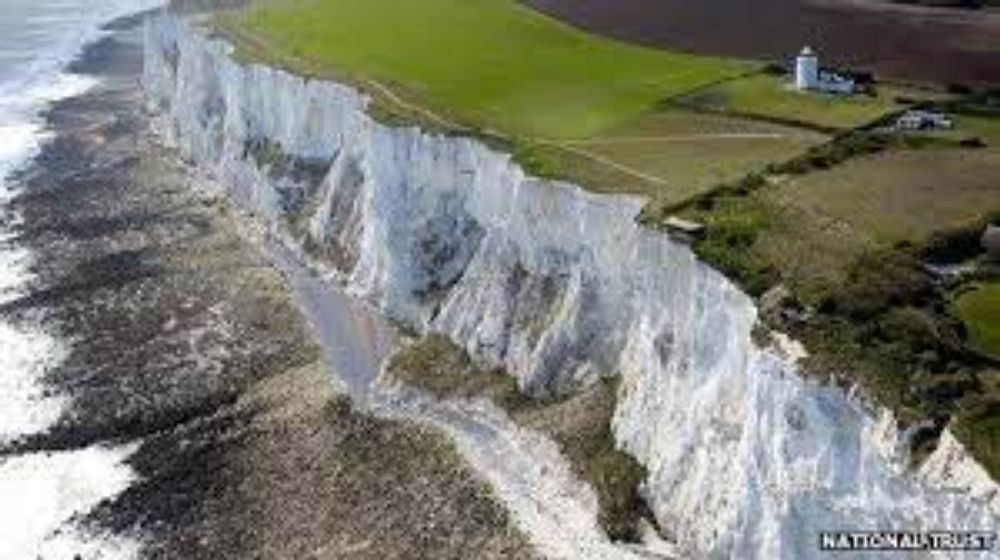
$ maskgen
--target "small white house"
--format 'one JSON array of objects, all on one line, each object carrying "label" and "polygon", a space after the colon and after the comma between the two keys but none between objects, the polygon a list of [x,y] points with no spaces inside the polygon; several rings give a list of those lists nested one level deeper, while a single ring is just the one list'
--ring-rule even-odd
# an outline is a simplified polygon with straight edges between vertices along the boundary
[{"label": "small white house", "polygon": [[830,72],[821,69],[818,56],[810,47],[805,46],[796,59],[795,70],[795,88],[800,91],[815,91],[847,95],[855,93],[856,84],[853,79]]},{"label": "small white house", "polygon": [[902,130],[919,130],[950,129],[954,127],[953,121],[943,113],[923,110],[910,110],[899,117],[896,122],[896,128]]}]

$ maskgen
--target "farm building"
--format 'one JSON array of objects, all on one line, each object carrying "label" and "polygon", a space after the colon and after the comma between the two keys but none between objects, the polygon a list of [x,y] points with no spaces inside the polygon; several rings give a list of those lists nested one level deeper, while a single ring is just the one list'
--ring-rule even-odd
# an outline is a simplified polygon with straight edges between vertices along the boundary
[{"label": "farm building", "polygon": [[896,128],[902,130],[921,130],[944,129],[951,129],[954,125],[953,121],[943,113],[923,110],[912,110],[906,112],[897,119],[896,124]]},{"label": "farm building", "polygon": [[847,95],[854,94],[856,87],[855,80],[821,68],[818,55],[810,47],[805,46],[796,59],[795,70],[795,88],[801,91],[815,91]]}]

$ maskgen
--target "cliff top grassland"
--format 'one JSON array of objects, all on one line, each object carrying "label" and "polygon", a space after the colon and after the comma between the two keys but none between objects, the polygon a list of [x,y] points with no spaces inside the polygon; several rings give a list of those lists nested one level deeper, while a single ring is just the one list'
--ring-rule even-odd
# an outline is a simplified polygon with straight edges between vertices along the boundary
[{"label": "cliff top grassland", "polygon": [[277,53],[309,58],[352,76],[373,79],[445,116],[479,127],[513,135],[554,139],[589,137],[642,112],[662,100],[742,71],[741,64],[720,59],[659,51],[620,43],[583,33],[508,0],[432,0],[410,1],[370,0],[263,1],[236,17],[240,26],[266,40]]},{"label": "cliff top grassland", "polygon": [[732,182],[775,161],[784,161],[829,140],[829,136],[869,123],[901,109],[893,89],[868,96],[807,96],[787,89],[787,77],[765,72],[764,62],[702,56],[646,48],[585,33],[512,0],[430,0],[398,2],[387,0],[258,0],[242,10],[224,13],[216,18],[217,29],[236,45],[241,56],[289,68],[296,73],[350,82],[373,98],[372,114],[380,120],[452,133],[472,134],[501,146],[536,176],[571,180],[596,191],[638,193],[662,204],[678,203],[722,183]]},{"label": "cliff top grassland", "polygon": [[391,2],[387,0],[260,0],[244,10],[224,13],[216,18],[217,29],[237,46],[240,56],[281,66],[300,74],[327,77],[351,83],[373,97],[372,113],[381,120],[446,132],[472,134],[498,144],[536,175],[569,179],[598,191],[638,193],[663,202],[678,202],[722,182],[737,179],[771,161],[783,160],[827,139],[814,131],[723,114],[709,115],[674,105],[673,100],[758,70],[762,64],[648,49],[587,34],[509,0]]},{"label": "cliff top grassland", "polygon": [[978,285],[972,286],[970,290],[959,297],[956,301],[958,313],[968,327],[970,341],[974,348],[985,353],[1000,356],[1000,282],[995,281]]}]

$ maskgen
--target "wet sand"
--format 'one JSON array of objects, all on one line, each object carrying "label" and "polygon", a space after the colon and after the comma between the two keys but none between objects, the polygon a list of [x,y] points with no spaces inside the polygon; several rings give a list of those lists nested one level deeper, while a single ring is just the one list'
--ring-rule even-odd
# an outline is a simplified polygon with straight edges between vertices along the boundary
[{"label": "wet sand", "polygon": [[1,458],[27,457],[34,453],[85,449],[95,445],[137,445],[128,462],[138,481],[78,521],[83,531],[128,535],[141,541],[144,558],[526,558],[534,555],[485,485],[459,457],[452,442],[438,432],[405,422],[376,419],[355,410],[325,366],[307,325],[291,299],[285,278],[246,236],[248,225],[220,199],[194,187],[195,174],[153,137],[137,83],[141,59],[135,18],[118,23],[116,35],[89,48],[74,69],[103,78],[105,84],[83,96],[56,103],[45,117],[56,137],[19,178],[24,191],[12,202],[24,218],[16,239],[36,254],[35,281],[26,295],[0,306],[0,314],[12,321],[41,320],[71,346],[66,359],[46,375],[48,392],[70,399],[67,411],[50,431],[23,439],[0,450]]}]

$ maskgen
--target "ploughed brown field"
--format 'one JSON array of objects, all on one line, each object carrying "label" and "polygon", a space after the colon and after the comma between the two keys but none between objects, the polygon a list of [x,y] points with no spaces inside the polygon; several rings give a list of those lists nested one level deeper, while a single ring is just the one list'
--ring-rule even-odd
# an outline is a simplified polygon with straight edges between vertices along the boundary
[{"label": "ploughed brown field", "polygon": [[642,44],[702,53],[777,60],[786,59],[805,44],[816,47],[829,63],[874,72],[881,77],[917,82],[927,82],[1000,85],[1000,10],[978,11],[918,8],[892,4],[878,0],[521,0],[526,4],[578,27],[609,36]]}]

